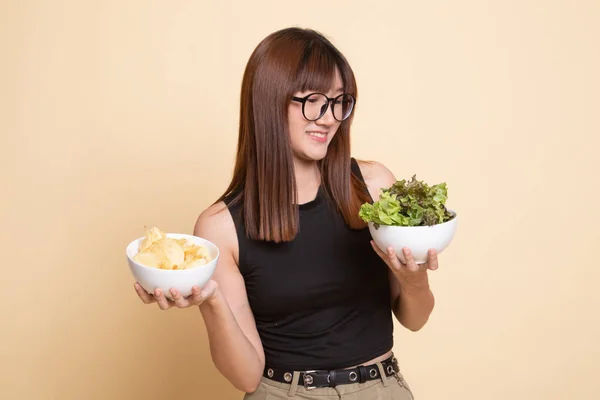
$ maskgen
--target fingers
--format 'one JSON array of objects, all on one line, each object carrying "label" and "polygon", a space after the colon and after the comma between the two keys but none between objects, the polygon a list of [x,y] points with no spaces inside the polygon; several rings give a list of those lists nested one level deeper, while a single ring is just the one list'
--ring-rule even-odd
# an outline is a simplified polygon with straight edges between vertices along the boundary
[{"label": "fingers", "polygon": [[183,297],[177,289],[170,289],[170,293],[173,299],[172,301],[165,296],[161,289],[156,288],[153,295],[149,294],[136,282],[134,285],[136,292],[142,301],[146,304],[157,303],[160,309],[165,310],[169,309],[176,305],[179,308],[186,308],[195,305],[200,305],[206,297],[198,286],[193,286],[191,295],[187,297]]},{"label": "fingers", "polygon": [[140,298],[145,304],[149,304],[155,302],[155,299],[142,288],[140,284],[136,282],[134,285],[136,292]]},{"label": "fingers", "polygon": [[376,253],[385,261],[388,266],[398,269],[403,266],[400,261],[396,256],[392,247],[388,247],[387,252],[382,251],[376,243],[371,239],[371,244]]},{"label": "fingers", "polygon": [[428,259],[427,266],[428,264],[428,269],[432,270],[436,270],[438,267],[438,260],[437,253],[435,249],[430,249],[428,253]]},{"label": "fingers", "polygon": [[387,254],[386,256],[388,261],[394,269],[399,270],[405,267],[405,266],[398,257],[393,247],[392,248],[391,246],[387,248]]},{"label": "fingers", "polygon": [[158,305],[160,309],[165,310],[169,309],[173,303],[169,302],[169,301],[164,295],[161,289],[157,288],[154,292],[154,296]]},{"label": "fingers", "polygon": [[195,305],[199,305],[203,302],[204,298],[199,287],[197,286],[193,286],[192,289],[192,293],[190,297],[190,301]]},{"label": "fingers", "polygon": [[192,306],[200,305],[207,297],[203,290],[202,290],[197,286],[193,286],[191,295],[185,298],[175,289],[171,289],[170,291],[173,297],[175,305],[180,308],[186,308]]},{"label": "fingers", "polygon": [[404,267],[403,263],[400,260],[397,256],[394,250],[391,246],[387,248],[387,253],[382,251],[375,243],[372,239],[371,244],[377,254],[392,268],[398,270]]},{"label": "fingers", "polygon": [[[186,308],[195,305],[199,305],[212,293],[205,293],[197,286],[193,286],[191,295],[187,297],[183,297],[179,291],[174,288],[170,289],[170,293],[173,299],[172,301],[166,298],[162,290],[158,288],[154,290],[154,295],[148,293],[142,288],[140,284],[136,282],[134,285],[136,292],[142,301],[146,304],[157,303],[160,309],[165,310],[169,309],[176,305],[179,308]],[[214,291],[214,285],[207,285],[206,289],[210,291]]]},{"label": "fingers", "polygon": [[417,271],[421,268],[423,269],[436,270],[438,267],[438,260],[437,253],[435,249],[429,249],[426,262],[420,265],[415,262],[411,252],[407,247],[403,249],[404,256],[406,260],[406,264],[409,270],[413,271]]},{"label": "fingers", "polygon": [[390,267],[396,270],[405,269],[411,272],[416,272],[427,269],[432,270],[436,270],[438,267],[438,257],[435,249],[431,249],[428,251],[427,262],[422,264],[417,264],[409,248],[403,248],[402,251],[405,262],[402,262],[395,252],[392,246],[388,247],[387,252],[383,252],[372,239],[370,242],[375,251]]},{"label": "fingers", "polygon": [[176,306],[180,308],[185,308],[189,306],[189,301],[183,297],[177,289],[172,288],[170,291],[173,298],[173,300]]},{"label": "fingers", "polygon": [[419,266],[417,265],[411,252],[409,248],[403,248],[403,256],[404,254],[406,268],[410,271],[415,272],[419,270]]}]

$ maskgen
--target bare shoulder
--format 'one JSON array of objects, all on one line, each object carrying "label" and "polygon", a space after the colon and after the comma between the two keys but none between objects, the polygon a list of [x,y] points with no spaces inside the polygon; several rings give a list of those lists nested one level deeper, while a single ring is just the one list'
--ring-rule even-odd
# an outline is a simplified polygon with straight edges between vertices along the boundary
[{"label": "bare shoulder", "polygon": [[219,231],[234,227],[233,221],[225,203],[222,201],[209,206],[208,208],[201,212],[197,219],[194,229],[194,234],[199,233],[203,234],[208,231],[218,230]]},{"label": "bare shoulder", "polygon": [[203,237],[211,241],[217,245],[222,253],[225,251],[230,253],[233,258],[237,262],[238,245],[235,225],[230,212],[225,203],[221,201],[210,206],[200,213],[196,221],[193,232],[195,236]]},{"label": "bare shoulder", "polygon": [[357,160],[358,164],[368,189],[373,199],[379,198],[381,189],[390,187],[396,182],[396,178],[389,168],[380,162],[372,160]]}]

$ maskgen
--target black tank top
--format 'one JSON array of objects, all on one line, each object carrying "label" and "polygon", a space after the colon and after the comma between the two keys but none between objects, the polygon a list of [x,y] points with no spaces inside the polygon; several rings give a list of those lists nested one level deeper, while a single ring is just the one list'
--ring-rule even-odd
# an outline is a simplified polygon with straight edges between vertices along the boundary
[{"label": "black tank top", "polygon": [[[387,265],[379,258],[370,245],[371,238],[368,229],[352,230],[345,223],[342,216],[327,199],[321,187],[313,201],[299,205],[299,233],[293,241],[279,244],[248,239],[245,235],[240,203],[232,205],[229,198],[225,200],[235,223],[239,246],[239,269],[245,281],[249,303],[255,318],[258,332],[264,348],[267,366],[301,370],[341,368],[361,363],[378,356],[391,349],[393,344],[393,325]],[[356,160],[352,159],[352,171],[364,181]]]}]

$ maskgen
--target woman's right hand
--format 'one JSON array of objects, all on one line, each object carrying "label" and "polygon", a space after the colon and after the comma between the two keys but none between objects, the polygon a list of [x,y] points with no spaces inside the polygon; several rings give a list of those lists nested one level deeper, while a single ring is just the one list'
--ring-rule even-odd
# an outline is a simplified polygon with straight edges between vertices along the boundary
[{"label": "woman's right hand", "polygon": [[157,303],[159,308],[162,310],[166,310],[173,307],[182,308],[187,308],[193,306],[198,306],[213,297],[216,291],[218,285],[215,281],[210,280],[201,288],[195,285],[192,289],[192,294],[185,298],[175,289],[170,290],[174,300],[172,301],[165,297],[161,289],[156,288],[153,295],[148,293],[142,288],[140,284],[136,282],[134,285],[136,292],[142,301],[146,304]]}]

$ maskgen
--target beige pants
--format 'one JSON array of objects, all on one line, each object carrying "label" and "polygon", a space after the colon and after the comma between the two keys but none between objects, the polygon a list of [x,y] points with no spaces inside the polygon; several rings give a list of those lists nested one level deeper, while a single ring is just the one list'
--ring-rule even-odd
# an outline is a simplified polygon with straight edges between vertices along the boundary
[{"label": "beige pants", "polygon": [[306,389],[302,386],[298,386],[298,382],[299,372],[294,372],[294,376],[291,384],[282,383],[263,377],[256,391],[245,395],[243,400],[271,400],[292,399],[315,400],[335,400],[339,399],[352,400],[414,400],[413,395],[402,374],[399,372],[394,376],[386,377],[381,364],[377,363],[380,371],[380,375],[384,378],[361,383],[356,383],[340,385],[333,388],[324,388]]}]

